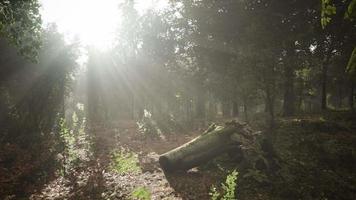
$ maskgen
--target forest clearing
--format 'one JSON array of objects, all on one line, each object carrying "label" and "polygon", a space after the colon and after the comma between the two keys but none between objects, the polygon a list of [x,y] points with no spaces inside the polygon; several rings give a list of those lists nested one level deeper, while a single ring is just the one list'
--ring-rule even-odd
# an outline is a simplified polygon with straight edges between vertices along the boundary
[{"label": "forest clearing", "polygon": [[0,0],[0,199],[9,200],[205,200],[328,200],[356,200],[356,114],[355,110],[356,88],[356,0],[238,0],[59,0]]}]

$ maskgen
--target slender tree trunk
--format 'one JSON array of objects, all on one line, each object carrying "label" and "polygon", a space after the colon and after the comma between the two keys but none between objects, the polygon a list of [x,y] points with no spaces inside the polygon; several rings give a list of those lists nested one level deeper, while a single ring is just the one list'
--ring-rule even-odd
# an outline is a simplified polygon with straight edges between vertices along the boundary
[{"label": "slender tree trunk", "polygon": [[140,95],[139,101],[136,107],[137,107],[138,120],[142,120],[144,116],[144,111],[146,107],[145,103],[146,103],[145,99],[145,95]]},{"label": "slender tree trunk", "polygon": [[210,93],[210,91],[207,96],[208,96],[208,108],[206,118],[208,120],[212,120],[212,101]]},{"label": "slender tree trunk", "polygon": [[239,113],[238,107],[238,103],[235,101],[234,100],[233,105],[232,111],[233,117],[238,117]]},{"label": "slender tree trunk", "polygon": [[274,99],[269,87],[267,87],[266,94],[266,107],[268,112],[270,116],[269,123],[271,128],[273,128],[275,123],[274,108]]},{"label": "slender tree trunk", "polygon": [[353,111],[354,109],[354,96],[355,84],[352,80],[351,82],[351,86],[349,100],[349,105],[351,110]]},{"label": "slender tree trunk", "polygon": [[225,99],[222,103],[222,108],[223,116],[226,117],[231,117],[231,108],[228,101],[226,100]]},{"label": "slender tree trunk", "polygon": [[245,101],[244,106],[244,111],[245,121],[248,121],[248,111],[247,104]]},{"label": "slender tree trunk", "polygon": [[[303,90],[304,90],[303,85],[301,89],[300,87],[300,92],[297,93],[299,93],[298,96],[298,100],[297,105],[296,107],[298,111],[300,111],[304,112],[306,110],[306,106],[305,103],[306,103],[304,99]],[[304,105],[302,108],[303,103],[304,101]]]},{"label": "slender tree trunk", "polygon": [[142,104],[138,109],[138,120],[141,120],[144,116],[144,107]]},{"label": "slender tree trunk", "polygon": [[284,94],[283,111],[283,115],[286,116],[290,116],[294,115],[295,111],[295,103],[294,84],[294,76],[293,69],[289,66],[285,66],[285,89]]},{"label": "slender tree trunk", "polygon": [[328,58],[327,56],[326,61],[323,62],[322,67],[322,78],[321,82],[322,86],[321,97],[321,110],[323,110],[323,111],[327,109],[327,90],[326,92],[327,84],[327,77],[328,69],[329,61],[328,63],[329,57]]},{"label": "slender tree trunk", "polygon": [[197,96],[196,109],[196,117],[200,119],[206,118],[205,117],[205,96],[203,91],[201,90],[200,89]]},{"label": "slender tree trunk", "polygon": [[186,111],[186,119],[187,121],[191,121],[192,119],[191,105],[191,101],[189,97],[186,97],[185,103]]},{"label": "slender tree trunk", "polygon": [[213,96],[211,92],[209,92],[208,95],[208,103],[209,101],[208,108],[207,119],[209,120],[213,120],[216,116],[216,103]]},{"label": "slender tree trunk", "polygon": [[92,81],[94,80],[90,79],[89,80],[88,86],[89,84],[88,93],[88,116],[90,121],[92,122],[96,122],[98,121],[100,117],[99,116],[99,112],[98,108],[99,104],[99,100],[98,96],[99,96],[97,91],[97,87],[95,87],[95,83],[92,83]]},{"label": "slender tree trunk", "polygon": [[338,108],[341,109],[342,107],[342,96],[343,98],[341,84],[340,82],[338,89]]},{"label": "slender tree trunk", "polygon": [[131,98],[131,119],[134,120],[135,118],[135,96],[132,91]]}]

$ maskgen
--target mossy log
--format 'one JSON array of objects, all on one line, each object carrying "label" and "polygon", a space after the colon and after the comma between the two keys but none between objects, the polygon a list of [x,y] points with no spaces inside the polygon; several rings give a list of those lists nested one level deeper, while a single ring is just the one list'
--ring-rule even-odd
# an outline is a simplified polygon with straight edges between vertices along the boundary
[{"label": "mossy log", "polygon": [[203,134],[183,145],[163,154],[159,158],[159,162],[162,168],[167,172],[178,170],[186,170],[200,165],[212,159],[221,154],[229,151],[234,148],[241,150],[244,154],[247,152],[257,152],[256,149],[259,149],[255,139],[256,132],[253,132],[245,123],[241,123],[234,121],[225,124],[225,126],[218,126],[214,124],[209,127]]}]

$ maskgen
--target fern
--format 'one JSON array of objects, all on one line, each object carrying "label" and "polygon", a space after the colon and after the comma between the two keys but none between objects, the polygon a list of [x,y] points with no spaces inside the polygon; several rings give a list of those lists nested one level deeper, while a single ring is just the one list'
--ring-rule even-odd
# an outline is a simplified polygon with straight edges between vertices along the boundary
[{"label": "fern", "polygon": [[239,173],[235,170],[228,174],[226,178],[225,184],[222,184],[222,187],[224,191],[224,196],[221,198],[224,200],[232,200],[236,199],[235,196],[236,184],[237,186],[236,182],[238,174]]},{"label": "fern", "polygon": [[[226,178],[225,183],[222,183],[222,192],[223,196],[219,199],[222,200],[236,200],[235,192],[237,184],[236,182],[237,180],[238,172],[235,170],[228,174]],[[210,190],[209,195],[211,196],[211,200],[218,200],[221,195],[222,194],[218,192],[215,186],[212,186]]]},{"label": "fern", "polygon": [[218,199],[220,196],[220,194],[217,190],[215,186],[212,186],[210,189],[209,195],[211,196],[211,200],[218,200]]}]

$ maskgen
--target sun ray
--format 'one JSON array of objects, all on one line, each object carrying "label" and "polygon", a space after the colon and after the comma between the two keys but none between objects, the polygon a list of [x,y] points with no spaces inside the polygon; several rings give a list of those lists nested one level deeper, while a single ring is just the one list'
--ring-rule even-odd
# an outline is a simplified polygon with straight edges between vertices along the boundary
[{"label": "sun ray", "polygon": [[[88,45],[93,46],[99,49],[107,49],[113,45],[118,30],[126,27],[120,27],[121,19],[119,5],[124,2],[121,0],[107,0],[103,1],[97,0],[62,0],[58,1],[50,0],[41,0],[42,8],[41,12],[44,24],[53,23],[57,24],[59,31],[65,34],[67,40],[73,40],[78,38],[84,46]],[[139,1],[135,1],[135,8],[139,14],[143,14],[145,11],[153,9],[156,10],[160,10],[168,6],[168,0],[141,0]]]},{"label": "sun ray", "polygon": [[67,39],[79,38],[84,45],[91,45],[100,48],[108,47],[113,41],[115,32],[120,21],[120,15],[118,7],[119,1],[113,0],[100,1],[98,0],[64,0],[58,1],[42,0],[42,14],[43,18],[46,23],[56,23],[60,31],[66,34]]}]

